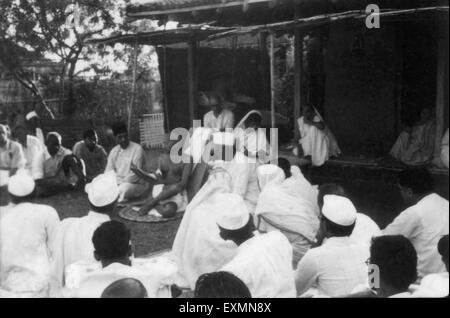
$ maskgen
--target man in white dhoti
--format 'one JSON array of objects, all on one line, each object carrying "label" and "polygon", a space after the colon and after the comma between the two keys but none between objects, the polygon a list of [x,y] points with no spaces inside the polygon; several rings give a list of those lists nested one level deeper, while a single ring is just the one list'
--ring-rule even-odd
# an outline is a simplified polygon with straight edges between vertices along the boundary
[{"label": "man in white dhoti", "polygon": [[94,253],[94,247],[92,242],[92,238],[95,231],[102,223],[110,221],[110,216],[113,212],[117,202],[119,193],[115,173],[111,171],[104,174],[97,176],[91,183],[86,186],[90,208],[89,212],[86,216],[79,218],[68,218],[62,221],[58,235],[57,242],[58,245],[56,261],[57,271],[60,280],[63,286],[65,285],[65,269],[70,265],[80,261],[95,262]]},{"label": "man in white dhoti", "polygon": [[447,130],[443,137],[441,147],[441,160],[443,165],[448,169],[449,169],[449,129],[447,129]]},{"label": "man in white dhoti", "polygon": [[139,169],[143,169],[144,161],[144,150],[139,144],[132,142],[129,138],[127,126],[121,123],[116,123],[113,128],[113,132],[118,144],[110,152],[105,172],[111,171],[115,171],[119,188],[119,202],[123,202],[132,199],[138,198],[144,194],[149,188],[148,184],[137,176],[131,169],[133,166]]},{"label": "man in white dhoti", "polygon": [[235,298],[233,299],[242,298],[246,299],[253,298],[248,288],[243,281],[231,273],[227,272],[215,272],[211,273],[204,274],[200,276],[196,284],[194,296],[196,298]]},{"label": "man in white dhoti", "polygon": [[399,176],[399,184],[401,195],[405,201],[410,207],[404,211],[389,225],[383,231],[383,235],[402,235],[409,239],[415,247],[418,257],[418,269],[419,279],[429,274],[445,272],[446,269],[436,248],[437,244],[441,237],[449,233],[449,202],[437,194],[433,192],[433,182],[432,177],[428,170],[421,168],[410,168],[401,172]]},{"label": "man in white dhoti", "polygon": [[426,108],[422,110],[419,121],[411,127],[407,127],[400,135],[390,151],[390,155],[397,160],[398,160],[407,165],[423,165],[429,163],[433,158],[435,144],[436,125],[432,109]]},{"label": "man in white dhoti", "polygon": [[85,298],[100,298],[105,290],[113,283],[119,280],[127,278],[133,278],[139,280],[145,287],[148,293],[148,298],[163,297],[161,296],[170,297],[170,292],[162,293],[163,290],[168,291],[170,290],[161,284],[161,272],[146,271],[142,268],[132,266],[132,262],[130,258],[132,255],[132,248],[130,244],[131,234],[124,224],[116,221],[108,221],[99,226],[95,231],[92,240],[95,249],[94,254],[95,258],[101,263],[102,269],[89,273],[82,278],[78,287],[66,292],[66,297]]},{"label": "man in white dhoti", "polygon": [[26,162],[25,168],[35,180],[43,178],[44,174],[44,144],[42,144],[37,137],[28,134],[26,127],[22,125],[19,125],[13,128],[13,135],[16,139],[22,146]]},{"label": "man in white dhoti", "polygon": [[216,225],[218,214],[222,211],[230,211],[237,208],[242,209],[242,206],[230,205],[229,197],[234,197],[232,193],[231,177],[228,172],[219,168],[211,170],[207,181],[187,207],[186,211],[175,238],[171,254],[178,268],[181,279],[177,284],[182,287],[188,287],[194,290],[197,278],[203,274],[213,272],[218,270],[229,261],[233,258],[236,252],[236,246],[230,242],[223,241],[219,235],[219,230]]},{"label": "man in white dhoti", "polygon": [[226,241],[230,241],[238,246],[237,254],[229,263],[222,267],[221,271],[230,272],[242,280],[249,289],[253,298],[292,298],[296,296],[294,274],[292,267],[292,248],[289,242],[284,235],[277,231],[264,234],[257,233],[250,213],[246,211],[244,203],[241,197],[235,195],[234,198],[230,198],[230,204],[243,207],[231,210],[221,214],[217,221],[217,224],[220,230],[220,236]]},{"label": "man in white dhoti", "polygon": [[331,157],[338,156],[341,152],[334,136],[330,129],[326,125],[319,113],[310,105],[306,105],[303,110],[303,115],[297,121],[300,134],[300,138],[299,142],[304,158],[310,158],[313,166],[322,166]]},{"label": "man in white dhoti", "polygon": [[[350,237],[355,243],[364,244],[369,248],[373,239],[371,238],[381,235],[381,230],[377,224],[368,216],[362,213],[357,213],[356,223],[353,231]],[[324,203],[323,199],[325,195],[337,195],[342,196],[347,198],[349,197],[345,189],[341,185],[332,183],[327,183],[329,184],[324,184],[319,187],[318,197],[317,197],[319,209],[322,209]],[[318,239],[321,241],[321,238]]]},{"label": "man in white dhoti", "polygon": [[319,210],[317,204],[317,189],[310,185],[308,181],[302,175],[298,167],[293,167],[295,174],[287,179],[285,179],[285,174],[282,169],[274,165],[263,165],[257,168],[259,183],[262,190],[259,198],[255,213],[257,217],[258,230],[262,232],[270,232],[275,230],[279,230],[287,237],[293,248],[293,263],[295,267],[308,250],[315,241],[316,235],[319,228]]},{"label": "man in white dhoti", "polygon": [[35,136],[44,146],[45,142],[44,134],[43,132],[40,125],[40,120],[38,115],[36,111],[32,111],[28,113],[27,113],[25,117],[27,125],[29,126],[29,133],[33,136]]},{"label": "man in white dhoti", "polygon": [[[417,254],[414,247],[408,239],[400,235],[398,236],[382,236],[374,238],[370,250],[370,254],[369,265],[375,265],[379,276],[375,277],[369,276],[369,282],[379,284],[379,286],[371,286],[376,293],[378,297],[385,298],[409,298],[413,296],[409,290],[410,285],[414,283],[417,278]],[[369,275],[373,274],[373,272],[369,272]]]},{"label": "man in white dhoti", "polygon": [[309,250],[304,256],[299,263],[296,272],[296,283],[298,295],[302,295],[313,287],[317,289],[320,295],[332,297],[349,294],[357,286],[365,283],[367,278],[367,267],[365,263],[369,255],[368,249],[362,245],[356,243],[351,240],[350,236],[355,226],[357,214],[356,209],[350,200],[344,197],[333,195],[326,195],[324,198],[324,204],[322,208],[322,218],[320,231],[324,233],[325,239],[321,246]]},{"label": "man in white dhoti", "polygon": [[211,107],[211,111],[205,114],[203,120],[203,127],[214,129],[218,131],[224,131],[227,129],[234,129],[234,116],[233,112],[223,107],[223,101],[220,95],[215,93],[210,93],[205,96],[207,101],[208,106]]},{"label": "man in white dhoti", "polygon": [[25,268],[45,279],[52,292],[57,292],[58,286],[55,273],[53,273],[56,249],[56,240],[59,224],[59,217],[56,211],[52,207],[44,205],[29,203],[35,191],[35,183],[31,176],[26,172],[20,171],[9,179],[8,190],[10,197],[10,205],[0,208],[0,285],[3,285],[2,280],[8,277],[7,273],[14,267]]},{"label": "man in white dhoti", "polygon": [[423,278],[419,287],[413,294],[417,297],[440,298],[449,297],[449,235],[444,235],[439,241],[437,248],[439,253],[446,268],[446,271],[441,273],[429,274]]}]

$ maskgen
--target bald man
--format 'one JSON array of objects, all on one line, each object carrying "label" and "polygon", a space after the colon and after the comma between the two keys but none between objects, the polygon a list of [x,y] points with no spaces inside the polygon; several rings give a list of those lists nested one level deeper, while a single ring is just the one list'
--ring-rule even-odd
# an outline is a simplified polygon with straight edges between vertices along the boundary
[{"label": "bald man", "polygon": [[105,289],[102,294],[100,298],[148,298],[147,290],[143,284],[139,280],[132,278],[124,278],[126,279],[121,279],[114,282]]}]

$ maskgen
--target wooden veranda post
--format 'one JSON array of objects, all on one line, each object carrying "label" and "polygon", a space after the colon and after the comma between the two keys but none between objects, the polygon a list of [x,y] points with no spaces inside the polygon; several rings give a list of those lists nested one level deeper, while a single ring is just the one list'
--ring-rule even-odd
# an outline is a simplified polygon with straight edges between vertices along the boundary
[{"label": "wooden veranda post", "polygon": [[275,34],[271,31],[269,37],[270,47],[269,51],[270,59],[270,71],[271,101],[270,106],[271,104],[271,120],[270,143],[270,150],[271,160],[274,159],[276,160],[276,156],[278,149],[278,135],[276,127],[276,113],[275,104],[276,100],[275,99],[276,96],[275,77]]},{"label": "wooden veranda post", "polygon": [[437,75],[437,81],[436,104],[436,129],[435,152],[435,158],[439,158],[441,146],[442,138],[444,134],[445,116],[445,100],[446,80],[446,76],[448,76],[448,41],[445,37],[440,37],[438,44],[438,52]]},{"label": "wooden veranda post", "polygon": [[301,115],[302,103],[302,84],[303,62],[303,34],[301,30],[297,29],[296,28],[294,38],[294,62],[295,60],[294,69],[295,74],[294,93],[294,112],[295,128],[294,135],[296,141],[300,138],[300,134],[297,122]]},{"label": "wooden veranda post", "polygon": [[131,125],[133,109],[135,101],[136,87],[137,67],[138,47],[137,39],[134,45],[133,56],[133,73],[131,93],[130,104],[128,108],[128,130],[130,133],[131,129]]},{"label": "wooden veranda post", "polygon": [[196,88],[195,59],[195,53],[197,44],[196,41],[190,41],[188,45],[188,89],[189,105],[190,125],[193,125],[193,120],[197,118],[196,103]]}]

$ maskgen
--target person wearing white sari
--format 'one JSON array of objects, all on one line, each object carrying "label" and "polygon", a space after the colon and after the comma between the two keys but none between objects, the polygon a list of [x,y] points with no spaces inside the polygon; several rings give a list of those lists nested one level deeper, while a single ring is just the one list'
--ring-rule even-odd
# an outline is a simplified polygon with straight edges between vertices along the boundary
[{"label": "person wearing white sari", "polygon": [[266,136],[265,129],[261,128],[262,118],[262,112],[255,110],[251,110],[239,123],[235,129],[235,136],[237,143],[237,149],[251,158],[257,158],[261,162],[268,162],[270,157],[270,146]]},{"label": "person wearing white sari", "polygon": [[245,283],[254,298],[292,298],[296,296],[294,273],[292,267],[292,248],[286,237],[278,231],[262,234],[255,232],[255,228],[250,213],[246,211],[244,203],[241,197],[235,195],[229,198],[229,205],[235,207],[227,211],[223,211],[217,221],[217,225],[220,230],[220,237],[225,241],[233,242],[237,247],[237,255],[220,270],[232,273]]},{"label": "person wearing white sari", "polygon": [[115,173],[112,171],[97,176],[92,182],[86,186],[86,190],[90,206],[90,211],[86,216],[78,218],[68,218],[62,221],[58,235],[57,241],[58,245],[56,261],[56,272],[58,273],[61,284],[65,285],[66,268],[72,264],[82,261],[89,262],[96,262],[94,255],[94,247],[92,241],[92,237],[94,232],[102,223],[110,221],[110,216],[114,210],[119,194]]},{"label": "person wearing white sari", "polygon": [[322,166],[331,157],[338,156],[341,152],[335,137],[329,128],[328,128],[323,119],[316,109],[310,105],[306,105],[303,111],[303,115],[297,121],[300,134],[300,138],[299,143],[303,151],[303,155],[306,157],[311,157],[312,165],[315,166]]},{"label": "person wearing white sari", "polygon": [[229,242],[223,241],[219,235],[219,230],[216,224],[218,215],[222,210],[229,211],[228,197],[232,196],[232,182],[230,174],[226,170],[219,168],[211,170],[207,181],[187,207],[186,211],[175,238],[171,253],[171,257],[175,262],[179,270],[179,275],[181,280],[176,283],[181,287],[188,287],[194,290],[197,279],[203,274],[216,271],[233,258],[236,252],[236,246]]},{"label": "person wearing white sari", "polygon": [[319,217],[319,212],[316,199],[317,195],[317,189],[310,184],[303,176],[298,167],[292,167],[293,174],[289,178],[285,179],[285,174],[282,169],[274,165],[264,165],[257,168],[257,173],[260,186],[262,190],[255,213],[258,219],[258,229],[263,232],[270,232],[276,230],[281,231],[288,239],[292,245],[293,249],[293,261],[296,265],[303,256],[310,248],[314,241],[320,224]]}]

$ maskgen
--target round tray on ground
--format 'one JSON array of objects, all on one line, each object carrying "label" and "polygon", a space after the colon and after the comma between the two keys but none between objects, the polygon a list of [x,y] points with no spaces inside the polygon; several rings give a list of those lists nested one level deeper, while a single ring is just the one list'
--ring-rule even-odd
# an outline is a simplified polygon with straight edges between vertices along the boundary
[{"label": "round tray on ground", "polygon": [[124,219],[129,221],[147,223],[161,223],[173,221],[182,218],[184,211],[178,212],[175,216],[171,218],[167,218],[159,217],[152,215],[140,216],[139,217],[137,208],[133,206],[129,206],[122,208],[118,213],[119,216]]}]

